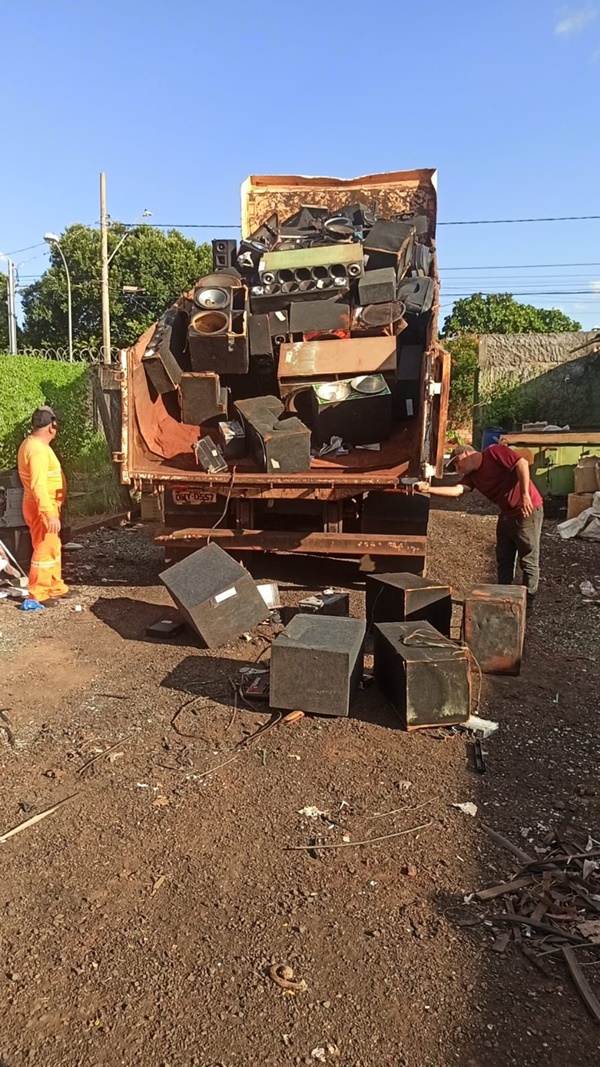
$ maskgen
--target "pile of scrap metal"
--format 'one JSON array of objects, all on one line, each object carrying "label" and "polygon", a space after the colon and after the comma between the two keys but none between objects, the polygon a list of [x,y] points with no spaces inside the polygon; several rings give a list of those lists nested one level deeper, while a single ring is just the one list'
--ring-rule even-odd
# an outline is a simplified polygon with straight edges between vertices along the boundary
[{"label": "pile of scrap metal", "polygon": [[473,895],[477,903],[493,903],[494,910],[473,919],[462,920],[461,925],[468,926],[484,923],[494,932],[493,950],[503,954],[511,944],[523,953],[546,978],[556,977],[558,964],[564,963],[588,1011],[600,1023],[600,1004],[581,968],[591,961],[598,964],[600,945],[600,842],[570,827],[560,833],[551,830],[533,856],[485,825],[487,833],[499,847],[511,854],[520,862],[507,881],[482,890]]},{"label": "pile of scrap metal", "polygon": [[390,437],[393,425],[415,418],[419,409],[421,369],[426,331],[435,296],[433,237],[424,214],[382,218],[362,203],[342,205],[334,214],[324,208],[307,205],[282,222],[274,213],[248,240],[213,240],[213,272],[196,283],[191,300],[167,312],[158,323],[142,360],[151,389],[162,395],[168,413],[184,424],[199,427],[196,461],[209,473],[217,473],[248,457],[262,472],[301,472],[310,468],[311,454],[333,446],[339,450],[378,444]]}]

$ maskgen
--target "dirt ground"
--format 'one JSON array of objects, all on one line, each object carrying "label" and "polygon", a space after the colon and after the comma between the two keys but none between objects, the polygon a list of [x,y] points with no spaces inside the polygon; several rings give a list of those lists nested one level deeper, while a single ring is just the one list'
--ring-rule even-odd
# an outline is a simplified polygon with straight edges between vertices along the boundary
[{"label": "dirt ground", "polygon": [[[599,837],[599,668],[600,606],[583,602],[579,582],[600,580],[599,547],[560,541],[550,520],[543,534],[543,579],[537,611],[529,625],[522,676],[485,678],[479,712],[501,724],[485,745],[488,772],[477,776],[467,764],[464,736],[438,740],[435,730],[406,734],[374,687],[363,690],[350,719],[315,719],[279,726],[212,775],[206,770],[232,759],[237,744],[268,719],[264,709],[233,711],[230,677],[269,650],[268,625],[253,640],[208,653],[188,630],[171,643],[147,639],[144,627],[167,614],[168,596],[157,579],[161,561],[145,530],[108,528],[82,538],[84,549],[68,554],[67,569],[84,610],[66,604],[34,617],[0,602],[1,706],[0,728],[0,833],[67,796],[73,798],[48,818],[0,845],[1,1067],[134,1067],[224,1067],[337,1063],[355,1067],[494,1067],[599,1063],[600,1035],[559,963],[547,980],[513,946],[499,956],[490,927],[459,925],[474,909],[464,896],[511,874],[515,862],[485,837],[482,822],[531,849],[553,828],[570,822]],[[493,516],[472,503],[469,514],[454,505],[433,512],[429,572],[454,584],[457,602],[470,582],[493,580]],[[285,604],[329,584],[351,590],[352,615],[364,613],[364,589],[354,568],[292,559],[256,561],[257,574],[277,577]],[[286,963],[307,986],[303,992],[283,992],[266,974],[272,963]],[[345,846],[316,853],[284,849],[316,838]],[[351,842],[402,830],[409,833],[363,847]],[[475,818],[451,806],[468,800],[479,807]],[[585,974],[600,996],[600,971],[592,966]],[[309,805],[327,814],[316,820],[299,813]]]}]

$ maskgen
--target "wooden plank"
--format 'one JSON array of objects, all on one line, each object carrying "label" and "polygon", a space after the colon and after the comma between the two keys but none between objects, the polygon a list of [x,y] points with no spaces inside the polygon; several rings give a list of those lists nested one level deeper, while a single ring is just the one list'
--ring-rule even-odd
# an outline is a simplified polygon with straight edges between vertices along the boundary
[{"label": "wooden plank", "polygon": [[502,883],[484,890],[480,891],[475,894],[480,901],[487,901],[521,889],[533,884],[535,880],[533,875],[525,875],[512,881]]},{"label": "wooden plank", "polygon": [[600,1023],[600,1004],[588,983],[584,975],[572,949],[568,946],[562,946],[562,953],[574,983],[583,1002],[591,1015],[595,1019],[596,1023]]}]

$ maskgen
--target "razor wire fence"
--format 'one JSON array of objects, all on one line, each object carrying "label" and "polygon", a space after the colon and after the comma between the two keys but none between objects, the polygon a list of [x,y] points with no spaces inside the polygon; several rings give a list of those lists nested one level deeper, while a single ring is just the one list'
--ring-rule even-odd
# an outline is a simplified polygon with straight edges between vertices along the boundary
[{"label": "razor wire fence", "polygon": [[119,363],[120,348],[111,347],[109,360],[105,360],[104,355],[105,351],[103,346],[93,347],[75,347],[71,358],[68,348],[62,347],[54,348],[48,347],[38,348],[23,346],[15,355],[50,361],[85,364],[91,366],[99,365],[104,363],[111,364]]}]

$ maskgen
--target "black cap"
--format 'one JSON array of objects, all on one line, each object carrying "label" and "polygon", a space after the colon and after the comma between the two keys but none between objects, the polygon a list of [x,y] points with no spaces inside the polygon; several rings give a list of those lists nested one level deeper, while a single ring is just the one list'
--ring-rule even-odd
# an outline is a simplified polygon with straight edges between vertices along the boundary
[{"label": "black cap", "polygon": [[54,410],[48,406],[42,406],[35,410],[32,416],[32,429],[40,429],[45,428],[52,424],[57,422],[58,417]]},{"label": "black cap", "polygon": [[452,451],[450,457],[445,466],[446,471],[453,471],[455,468],[455,460],[461,455],[475,452],[476,450],[472,445],[458,445]]}]

